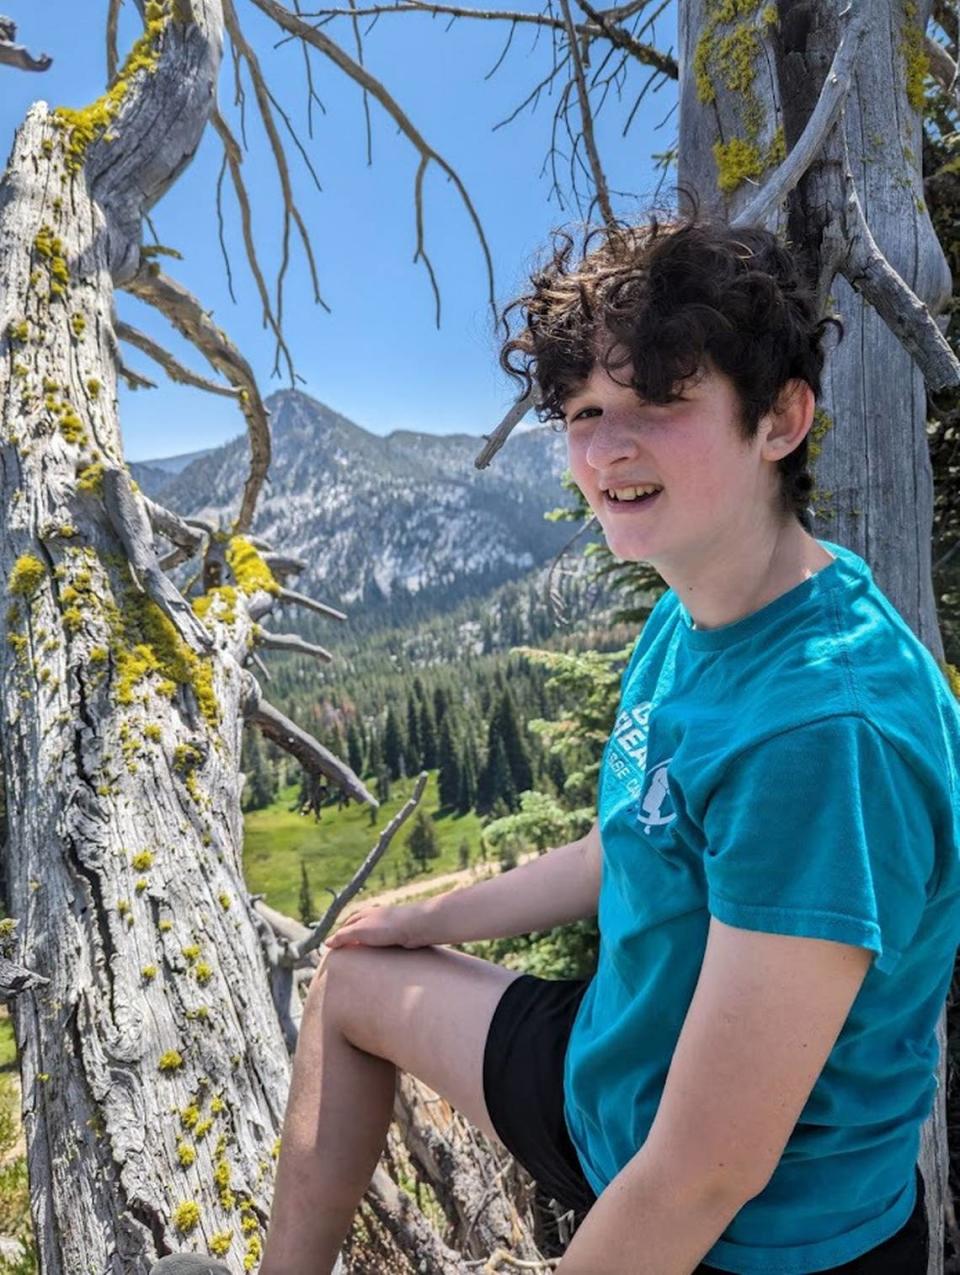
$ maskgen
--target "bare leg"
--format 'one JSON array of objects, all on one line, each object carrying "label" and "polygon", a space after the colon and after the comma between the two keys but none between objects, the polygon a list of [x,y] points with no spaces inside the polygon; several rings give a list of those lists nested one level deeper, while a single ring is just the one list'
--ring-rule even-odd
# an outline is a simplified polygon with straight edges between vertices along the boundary
[{"label": "bare leg", "polygon": [[335,948],[312,983],[303,1017],[282,1136],[273,1203],[261,1275],[328,1275],[381,1154],[392,1114],[397,1067],[412,1073],[441,1095],[486,1134],[495,1137],[483,1097],[482,1060],[489,1024],[504,989],[517,975],[498,966],[442,948]]}]

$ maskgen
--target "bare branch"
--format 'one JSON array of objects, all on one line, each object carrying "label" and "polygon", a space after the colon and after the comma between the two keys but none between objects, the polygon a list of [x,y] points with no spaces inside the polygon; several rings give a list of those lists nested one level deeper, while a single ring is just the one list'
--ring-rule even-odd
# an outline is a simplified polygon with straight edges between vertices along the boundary
[{"label": "bare branch", "polygon": [[251,524],[257,500],[270,463],[271,444],[267,410],[262,400],[252,369],[223,331],[216,325],[194,296],[179,284],[161,272],[155,263],[143,264],[124,285],[126,289],[163,313],[176,329],[202,353],[216,370],[239,391],[239,402],[248,427],[251,455],[251,465],[234,531],[238,535],[244,534]]},{"label": "bare branch", "polygon": [[291,381],[295,379],[292,358],[283,336],[278,319],[273,310],[254,241],[250,200],[241,172],[242,151],[240,146],[220,112],[215,109],[211,115],[211,121],[224,146],[225,157],[241,214],[241,225],[247,259],[261,299],[264,324],[270,327],[277,343],[277,352],[282,354],[286,362]]},{"label": "bare branch", "polygon": [[125,322],[117,320],[114,324],[115,333],[118,338],[136,347],[160,364],[174,382],[205,390],[212,393],[235,399],[239,397],[241,391],[235,387],[220,385],[185,368],[171,354],[145,334]]},{"label": "bare branch", "polygon": [[958,66],[945,47],[928,35],[925,39],[925,48],[932,74],[946,94],[954,99],[953,103],[954,107],[960,109],[960,84],[958,84]]},{"label": "bare branch", "polygon": [[4,16],[0,16],[0,65],[8,65],[20,70],[41,72],[46,71],[52,64],[52,59],[45,54],[35,58],[22,46],[15,43],[17,27],[12,20]]},{"label": "bare branch", "polygon": [[336,620],[344,621],[348,618],[346,614],[324,603],[318,601],[308,596],[282,587],[278,596],[281,601],[300,606]]},{"label": "bare branch", "polygon": [[309,643],[296,634],[277,634],[258,627],[254,636],[258,646],[268,650],[277,650],[308,655],[326,662],[332,661],[333,655],[323,647]]},{"label": "bare branch", "polygon": [[[341,16],[379,16],[383,14],[413,12],[489,21],[507,21],[513,24],[528,24],[566,32],[566,21],[545,12],[521,12],[509,10],[477,9],[443,3],[429,3],[424,0],[399,0],[398,3],[366,5],[355,9],[331,7],[308,12],[301,16],[328,19]],[[615,42],[644,64],[655,67],[673,79],[679,79],[679,68],[675,59],[640,41],[616,25],[624,16],[631,16],[638,6],[630,5],[614,9],[590,15],[596,19],[589,24],[576,24],[575,29],[578,36],[594,39],[604,37]]]},{"label": "bare branch", "polygon": [[134,490],[128,473],[114,466],[104,466],[102,482],[105,508],[110,522],[122,543],[143,590],[170,620],[183,640],[193,651],[207,651],[214,645],[212,637],[186,600],[164,573],[152,548],[152,533],[149,519],[142,500]]},{"label": "bare branch", "polygon": [[485,445],[474,461],[476,469],[486,468],[503,445],[513,429],[536,403],[535,393],[532,389],[529,394],[516,400],[491,435],[486,436]]},{"label": "bare branch", "polygon": [[275,553],[267,553],[263,555],[266,564],[275,576],[298,575],[306,569],[307,563],[302,559]]},{"label": "bare branch", "polygon": [[397,831],[413,812],[419,803],[428,779],[427,771],[422,771],[418,776],[411,796],[390,821],[347,886],[335,898],[309,937],[297,943],[294,949],[297,958],[301,959],[320,946],[330,931],[341,911],[360,890],[384,854]]},{"label": "bare branch", "polygon": [[188,522],[172,511],[141,494],[141,498],[152,527],[181,548],[189,551],[190,557],[201,548],[205,538],[203,532],[193,530]]},{"label": "bare branch", "polygon": [[308,773],[324,776],[334,781],[351,796],[377,809],[379,804],[352,769],[268,702],[258,697],[252,698],[246,709],[246,720],[260,729],[264,735],[280,748],[297,758]]},{"label": "bare branch", "polygon": [[861,10],[850,21],[839,43],[817,103],[800,137],[786,158],[760,190],[735,218],[733,225],[763,225],[801,180],[839,119],[852,84],[855,64],[861,42],[867,31],[866,10]]},{"label": "bare branch", "polygon": [[157,388],[157,383],[131,369],[127,368],[116,353],[115,358],[118,375],[127,383],[128,388],[132,390]]},{"label": "bare branch", "polygon": [[272,675],[266,665],[255,651],[251,651],[249,655],[250,662],[254,664],[261,676],[267,681],[272,680]]},{"label": "bare branch", "polygon": [[921,301],[888,261],[876,243],[865,217],[850,167],[845,138],[843,148],[846,203],[844,214],[847,248],[846,258],[840,262],[840,271],[848,281],[874,308],[919,367],[930,393],[960,383],[960,364],[926,305]]},{"label": "bare branch", "polygon": [[283,284],[289,264],[289,241],[291,219],[298,229],[307,259],[316,302],[326,307],[320,293],[317,267],[310,238],[294,198],[285,152],[273,118],[272,107],[280,113],[298,146],[317,187],[320,183],[309,159],[299,142],[287,116],[277,104],[268,89],[255,52],[247,41],[240,26],[232,0],[222,0],[225,25],[234,47],[247,66],[254,88],[255,95],[263,124],[270,144],[280,181],[284,211],[284,227],[282,239],[282,257],[277,279],[276,317],[278,326],[282,328],[283,318]]},{"label": "bare branch", "polygon": [[310,26],[275,0],[252,0],[253,4],[270,17],[285,30],[321,51],[343,71],[369,92],[387,112],[425,160],[435,162],[455,185],[473,223],[481,244],[487,270],[489,303],[495,319],[497,314],[492,256],[476,210],[462,181],[454,169],[427,143],[406,114],[381,83],[326,35]]},{"label": "bare branch", "polygon": [[581,114],[581,129],[591,168],[597,202],[604,220],[609,228],[615,221],[606,180],[595,141],[589,93],[586,83],[577,35],[572,18],[568,0],[560,0],[573,67]]},{"label": "bare branch", "polygon": [[118,32],[119,10],[124,0],[109,0],[106,28],[107,74],[108,83],[112,84],[116,77],[119,64],[118,39]]},{"label": "bare branch", "polygon": [[49,984],[49,979],[9,960],[4,957],[0,956],[0,1000],[8,1001],[29,990]]}]

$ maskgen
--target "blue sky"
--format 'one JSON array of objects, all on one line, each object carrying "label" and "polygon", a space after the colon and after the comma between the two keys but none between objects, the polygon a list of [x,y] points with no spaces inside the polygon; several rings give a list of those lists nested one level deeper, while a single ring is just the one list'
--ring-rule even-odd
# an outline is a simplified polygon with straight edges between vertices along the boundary
[{"label": "blue sky", "polygon": [[[285,331],[305,390],[378,435],[399,428],[434,432],[487,432],[507,407],[513,390],[497,366],[483,257],[475,232],[453,187],[434,166],[425,181],[425,237],[443,297],[439,331],[426,271],[412,262],[415,245],[413,186],[419,156],[377,104],[372,101],[373,165],[369,167],[360,89],[320,54],[312,54],[315,85],[327,114],[315,110],[312,142],[307,136],[307,93],[302,50],[291,44],[275,47],[282,34],[245,0],[235,0],[238,14],[276,96],[300,133],[323,188],[319,193],[291,144],[290,160],[296,195],[315,246],[322,292],[331,314],[313,304],[305,257],[295,241],[286,292]],[[519,104],[551,68],[548,39],[520,26],[496,75],[484,79],[503,51],[509,25],[459,19],[448,31],[445,19],[409,14],[381,16],[364,41],[365,60],[427,139],[456,169],[474,200],[491,246],[499,304],[511,298],[552,227],[579,218],[575,205],[548,202],[550,176],[539,176],[548,150],[556,94],[496,132],[492,128]],[[253,364],[265,394],[290,382],[272,377],[273,346],[245,260],[233,200],[227,197],[226,236],[231,253],[237,305],[230,300],[217,234],[215,188],[222,150],[209,128],[193,164],[151,214],[161,242],[185,254],[167,268],[198,296]],[[16,129],[33,100],[79,106],[104,89],[106,0],[5,0],[2,9],[18,23],[20,41],[55,58],[44,76],[4,70],[0,111],[0,140],[7,155]],[[121,391],[121,416],[127,459],[138,460],[214,446],[242,432],[242,421],[231,401],[174,385],[138,351],[128,350],[125,361],[159,383],[157,390]],[[618,214],[635,217],[644,209],[660,178],[651,156],[675,144],[675,84],[647,93],[625,139],[622,128],[648,73],[632,69],[619,102],[612,90],[598,120],[597,143],[613,188],[631,194],[614,198]],[[278,185],[247,82],[247,130],[250,146],[243,168],[253,199],[254,235],[269,283],[278,265],[282,222]],[[118,312],[205,375],[209,367],[148,308],[120,293]],[[657,48],[676,51],[675,15],[671,4],[654,23]],[[225,65],[220,105],[236,124],[232,67]],[[126,0],[120,41],[125,48],[139,28],[132,0]],[[352,28],[340,18],[324,30],[353,54]],[[539,5],[519,0],[515,8],[537,13]]]}]

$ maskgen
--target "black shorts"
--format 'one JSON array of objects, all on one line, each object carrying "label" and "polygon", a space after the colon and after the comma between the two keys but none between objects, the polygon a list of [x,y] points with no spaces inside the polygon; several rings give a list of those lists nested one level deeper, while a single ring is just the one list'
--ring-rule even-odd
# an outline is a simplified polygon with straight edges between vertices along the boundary
[{"label": "black shorts", "polygon": [[[597,1198],[584,1175],[564,1120],[564,1059],[570,1031],[587,984],[586,980],[546,980],[524,974],[508,985],[495,1010],[486,1043],[483,1064],[483,1086],[487,1110],[500,1140],[536,1181],[543,1194],[582,1218]],[[898,1233],[867,1253],[822,1275],[927,1275],[929,1237],[922,1175],[917,1167],[917,1201],[911,1216]],[[719,1269],[701,1263],[694,1273],[724,1275]]]}]

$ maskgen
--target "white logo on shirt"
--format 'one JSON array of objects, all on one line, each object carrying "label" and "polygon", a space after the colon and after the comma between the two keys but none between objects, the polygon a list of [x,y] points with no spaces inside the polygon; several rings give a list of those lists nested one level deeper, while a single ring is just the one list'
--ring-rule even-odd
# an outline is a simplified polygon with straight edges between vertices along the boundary
[{"label": "white logo on shirt", "polygon": [[671,809],[667,814],[663,812],[664,803],[671,804],[667,778],[668,765],[672,758],[668,758],[651,769],[648,774],[649,782],[637,816],[639,822],[643,824],[645,834],[649,835],[652,827],[664,826],[676,819],[676,811]]}]

